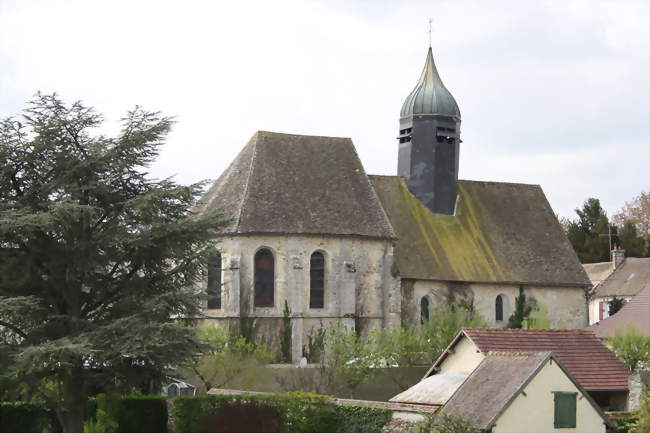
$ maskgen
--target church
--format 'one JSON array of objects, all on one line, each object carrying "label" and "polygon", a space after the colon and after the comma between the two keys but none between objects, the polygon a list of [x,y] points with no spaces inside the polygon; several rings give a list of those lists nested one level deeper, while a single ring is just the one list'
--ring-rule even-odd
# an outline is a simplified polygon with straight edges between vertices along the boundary
[{"label": "church", "polygon": [[211,186],[200,202],[199,212],[220,211],[227,222],[219,228],[216,246],[220,253],[209,262],[207,279],[201,288],[210,295],[205,308],[205,322],[235,328],[245,321],[254,328],[256,340],[277,345],[283,323],[291,323],[291,354],[294,362],[301,358],[311,328],[339,323],[364,333],[374,329],[391,329],[404,324],[416,325],[431,314],[439,303],[466,301],[494,327],[505,327],[520,290],[545,314],[553,328],[580,328],[587,325],[589,280],[539,185],[458,180],[461,135],[461,114],[456,101],[440,78],[429,46],[424,68],[415,87],[402,104],[399,121],[397,176],[367,175],[350,138],[293,135],[258,130],[222,175]]}]

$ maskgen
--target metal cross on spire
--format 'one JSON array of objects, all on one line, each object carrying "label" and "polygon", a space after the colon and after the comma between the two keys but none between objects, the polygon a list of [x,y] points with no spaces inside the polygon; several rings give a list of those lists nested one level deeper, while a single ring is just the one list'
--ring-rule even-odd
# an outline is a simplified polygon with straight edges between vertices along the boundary
[{"label": "metal cross on spire", "polygon": [[429,47],[431,47],[432,36],[432,20],[430,17],[428,21],[429,25],[429,29],[428,31],[429,39]]}]

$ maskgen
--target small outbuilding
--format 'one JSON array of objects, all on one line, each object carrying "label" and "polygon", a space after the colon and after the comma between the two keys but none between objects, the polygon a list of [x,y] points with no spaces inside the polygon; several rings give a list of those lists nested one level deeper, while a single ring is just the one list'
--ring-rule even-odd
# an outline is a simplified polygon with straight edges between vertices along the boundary
[{"label": "small outbuilding", "polygon": [[442,408],[442,413],[460,416],[471,421],[481,430],[493,433],[556,433],[558,429],[579,433],[605,433],[611,422],[595,402],[557,358],[550,352],[532,353],[490,352],[452,395]]}]

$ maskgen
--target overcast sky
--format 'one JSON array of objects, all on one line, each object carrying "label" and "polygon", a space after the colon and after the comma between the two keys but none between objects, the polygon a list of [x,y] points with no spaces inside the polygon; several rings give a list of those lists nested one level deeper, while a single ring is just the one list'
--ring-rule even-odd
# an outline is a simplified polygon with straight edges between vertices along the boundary
[{"label": "overcast sky", "polygon": [[541,184],[555,212],[568,217],[588,197],[598,197],[610,214],[650,185],[649,1],[645,0],[387,1],[307,1],[17,0],[0,0],[0,117],[17,114],[36,91],[59,93],[67,102],[80,99],[106,115],[109,131],[115,130],[119,118],[136,104],[176,117],[177,123],[151,173],[158,178],[174,175],[180,183],[217,178],[256,130],[352,137],[368,174],[396,174],[398,119],[401,104],[418,80],[428,48],[427,19],[433,18],[433,51],[441,77],[460,105],[462,116],[460,178]]}]

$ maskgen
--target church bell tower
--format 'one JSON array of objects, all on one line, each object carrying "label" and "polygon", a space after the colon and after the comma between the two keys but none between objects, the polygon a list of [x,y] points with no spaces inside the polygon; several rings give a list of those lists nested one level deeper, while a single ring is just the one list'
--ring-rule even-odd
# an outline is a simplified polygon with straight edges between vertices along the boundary
[{"label": "church bell tower", "polygon": [[434,213],[450,215],[454,215],[457,196],[457,185],[459,165],[459,153],[461,114],[456,101],[444,85],[435,66],[431,47],[429,47],[425,65],[418,82],[403,104],[400,116],[400,125],[398,163],[398,175],[405,178],[410,191]]}]

